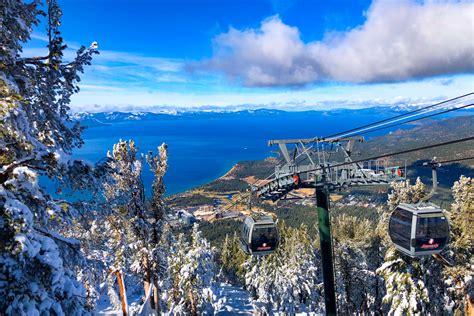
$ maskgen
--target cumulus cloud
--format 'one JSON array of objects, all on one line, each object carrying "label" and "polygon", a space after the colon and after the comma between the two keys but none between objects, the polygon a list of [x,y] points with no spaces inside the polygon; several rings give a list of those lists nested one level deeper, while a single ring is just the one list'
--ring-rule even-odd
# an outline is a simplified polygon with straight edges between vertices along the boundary
[{"label": "cumulus cloud", "polygon": [[242,82],[248,86],[288,86],[327,81],[358,83],[391,82],[442,75],[474,72],[474,3],[459,1],[426,1],[422,3],[418,1],[401,0],[397,1],[380,0],[374,2],[366,13],[366,20],[363,25],[344,32],[327,34],[323,40],[307,43],[303,43],[298,28],[287,25],[277,16],[264,20],[259,29],[239,30],[232,28],[226,33],[218,35],[214,40],[214,53],[211,59],[201,62],[197,68],[221,72],[230,78]]}]

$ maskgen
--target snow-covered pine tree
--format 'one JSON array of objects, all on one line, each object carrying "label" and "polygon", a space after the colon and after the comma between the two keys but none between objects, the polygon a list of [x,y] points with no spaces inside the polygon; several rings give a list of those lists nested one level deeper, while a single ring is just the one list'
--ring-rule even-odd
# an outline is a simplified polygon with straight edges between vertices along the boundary
[{"label": "snow-covered pine tree", "polygon": [[[65,47],[59,28],[61,11],[55,0],[46,0],[46,12],[41,10],[42,1],[37,0],[27,3],[15,0],[5,0],[0,3],[0,133],[0,296],[0,312],[8,314],[83,314],[85,310],[85,288],[76,280],[75,271],[81,255],[78,241],[64,238],[57,232],[70,223],[70,214],[38,185],[39,174],[60,180],[67,177],[73,185],[80,185],[92,167],[70,159],[71,149],[81,145],[80,126],[71,124],[68,116],[70,97],[79,90],[77,83],[84,66],[89,64],[95,51],[96,43],[88,49],[81,47],[77,52],[76,58],[69,62],[63,62],[63,51]],[[33,27],[38,24],[40,16],[47,16],[48,53],[44,56],[21,58],[22,45],[29,40]]]},{"label": "snow-covered pine tree", "polygon": [[155,293],[159,299],[159,310],[162,314],[168,311],[168,303],[172,294],[173,286],[173,277],[171,265],[176,252],[176,246],[177,242],[171,231],[171,227],[165,223],[162,227],[161,236],[158,247],[154,250],[154,259],[157,255],[161,257],[158,261],[153,262],[153,272],[157,274],[157,293]]},{"label": "snow-covered pine tree", "polygon": [[[97,297],[98,285],[104,282],[108,271],[118,269],[123,270],[135,279],[143,279],[146,294],[151,282],[155,284],[154,303],[158,303],[160,295],[158,291],[169,275],[167,260],[171,249],[169,239],[173,237],[168,228],[163,232],[163,216],[165,208],[163,197],[165,191],[163,179],[167,169],[167,147],[165,143],[158,147],[159,156],[155,156],[150,152],[146,159],[154,176],[152,188],[152,199],[146,202],[141,176],[143,159],[137,157],[137,149],[133,142],[119,141],[104,163],[106,174],[101,185],[105,200],[98,198],[94,204],[89,203],[75,206],[81,209],[73,227],[66,233],[82,241],[82,249],[86,254],[88,270],[81,277],[87,279],[86,284],[96,284],[95,288],[87,287],[89,291]],[[109,293],[113,293],[113,289],[109,289]]]},{"label": "snow-covered pine tree", "polygon": [[101,293],[100,285],[103,284],[107,276],[108,261],[111,256],[110,250],[104,237],[108,235],[108,230],[104,223],[106,219],[104,212],[97,210],[101,210],[105,207],[100,203],[96,204],[88,202],[79,202],[72,205],[68,203],[68,212],[74,214],[74,218],[70,225],[61,230],[65,237],[72,238],[80,241],[80,248],[84,258],[77,272],[77,276],[80,282],[84,284],[86,291],[87,302],[86,306],[90,310],[94,309]]},{"label": "snow-covered pine tree", "polygon": [[401,203],[418,203],[426,194],[426,187],[419,177],[416,180],[414,185],[410,185],[410,179],[403,182],[392,182],[391,185],[392,191],[388,195],[388,199],[387,203],[390,210],[392,210]]},{"label": "snow-covered pine tree", "polygon": [[266,269],[264,258],[255,256],[250,256],[244,263],[244,269],[246,270],[245,277],[245,288],[249,293],[253,300],[253,304],[256,310],[262,313],[271,313],[273,309],[273,302],[270,300],[269,285],[273,281],[266,275],[265,267]]},{"label": "snow-covered pine tree", "polygon": [[227,270],[228,270],[232,267],[231,264],[231,255],[232,257],[231,248],[231,239],[230,239],[228,234],[226,234],[224,241],[220,250],[219,256],[219,260],[220,268],[219,276],[220,278],[222,273],[222,276],[226,281],[229,277],[229,273],[230,274]]},{"label": "snow-covered pine tree", "polygon": [[184,235],[179,235],[177,246],[177,251],[171,260],[171,267],[174,279],[175,279],[173,293],[171,298],[170,311],[173,314],[184,315],[213,314],[213,308],[214,294],[215,268],[213,254],[209,243],[202,237],[197,224],[194,224],[190,243],[184,241]]},{"label": "snow-covered pine tree", "polygon": [[110,233],[107,240],[113,251],[114,262],[110,268],[130,272],[144,281],[145,294],[150,284],[151,277],[150,275],[151,259],[153,255],[151,244],[154,230],[154,224],[150,223],[149,213],[147,208],[143,182],[141,178],[143,159],[137,157],[138,150],[133,141],[120,141],[113,146],[113,151],[108,153],[110,167],[113,171],[110,175],[110,179],[104,185],[105,198],[110,206],[110,213],[107,219],[107,224],[110,229]]},{"label": "snow-covered pine tree", "polygon": [[181,271],[185,263],[185,257],[190,247],[189,242],[186,241],[184,234],[181,233],[176,240],[174,251],[172,256],[169,257],[169,265],[172,282],[172,287],[168,296],[168,302],[169,310],[173,313],[179,315],[184,315],[186,312],[186,290],[182,286],[181,280],[182,276]]},{"label": "snow-covered pine tree", "polygon": [[247,256],[243,251],[241,247],[239,234],[236,232],[234,232],[231,241],[232,264],[235,270],[235,275],[238,281],[243,284],[244,282],[245,273],[244,264],[247,258]]},{"label": "snow-covered pine tree", "polygon": [[[152,186],[152,196],[150,208],[153,215],[152,218],[157,222],[163,219],[163,216],[165,212],[165,205],[163,200],[163,196],[165,192],[164,177],[167,171],[168,165],[168,146],[164,143],[158,147],[158,155],[154,156],[153,152],[150,151],[146,157],[146,160],[150,168],[154,175]],[[160,238],[157,234],[156,238]]]},{"label": "snow-covered pine tree", "polygon": [[446,293],[445,298],[446,310],[452,313],[459,314],[465,313],[466,315],[473,312],[474,304],[474,234],[473,230],[474,224],[474,181],[469,177],[461,176],[459,180],[454,183],[452,190],[454,201],[449,212],[449,216],[451,231],[450,241],[446,255],[454,263],[454,267],[447,267],[444,272],[445,279]]},{"label": "snow-covered pine tree", "polygon": [[246,287],[253,297],[256,308],[264,313],[271,313],[275,311],[288,313],[305,312],[322,312],[321,307],[322,299],[318,285],[321,281],[318,272],[316,260],[316,252],[309,240],[306,227],[302,226],[298,229],[291,228],[282,223],[279,228],[280,232],[280,245],[276,252],[270,255],[260,258],[251,257],[245,262],[244,266],[247,272],[245,276]]},{"label": "snow-covered pine tree", "polygon": [[104,192],[106,200],[111,207],[111,213],[109,219],[110,225],[115,235],[112,242],[116,256],[114,264],[116,269],[123,269],[132,262],[139,265],[142,264],[135,261],[136,257],[132,257],[132,253],[145,251],[145,246],[144,242],[140,237],[144,234],[140,231],[145,228],[145,196],[143,184],[141,180],[142,160],[137,158],[137,149],[133,141],[128,142],[120,140],[117,144],[114,144],[112,152],[108,152],[107,155],[110,159],[109,165],[114,172],[110,174],[110,180],[104,184]]},{"label": "snow-covered pine tree", "polygon": [[149,229],[150,236],[148,241],[148,245],[151,254],[147,270],[145,270],[145,292],[147,292],[147,283],[153,282],[155,290],[154,294],[155,300],[154,304],[161,305],[158,301],[160,296],[159,292],[160,286],[165,284],[169,278],[168,263],[168,257],[170,253],[169,241],[172,236],[168,227],[164,227],[163,219],[166,207],[163,198],[165,191],[164,179],[168,166],[168,154],[167,145],[163,143],[158,149],[158,155],[154,156],[152,151],[146,156],[146,160],[150,168],[154,175],[152,186],[152,195],[151,200],[147,202]]},{"label": "snow-covered pine tree", "polygon": [[376,271],[385,278],[386,294],[383,302],[389,305],[389,315],[415,314],[419,314],[423,312],[427,312],[427,305],[429,302],[428,292],[423,281],[423,275],[420,274],[420,266],[417,261],[407,263],[408,259],[402,259],[396,250],[392,247],[387,252],[385,259],[385,263]]},{"label": "snow-covered pine tree", "polygon": [[281,268],[281,273],[278,277],[278,281],[275,285],[282,294],[279,299],[278,310],[288,313],[305,312],[321,312],[321,303],[323,299],[318,285],[322,279],[319,273],[317,255],[309,238],[307,227],[303,225],[296,229],[291,229],[291,232],[286,239],[282,249],[286,257]]},{"label": "snow-covered pine tree", "polygon": [[222,270],[225,280],[231,283],[236,284],[243,284],[244,282],[245,270],[243,265],[247,258],[245,254],[240,247],[240,242],[239,237],[235,231],[232,236],[233,237],[226,236],[222,247],[220,253],[220,262]]},{"label": "snow-covered pine tree", "polygon": [[333,226],[335,259],[335,267],[337,295],[339,312],[348,314],[358,312],[356,313],[368,314],[381,312],[381,302],[383,294],[383,283],[381,277],[375,274],[375,269],[378,268],[377,261],[381,261],[380,254],[380,243],[377,234],[377,229],[374,228],[374,223],[366,219],[361,219],[343,214],[339,216],[335,217]]}]

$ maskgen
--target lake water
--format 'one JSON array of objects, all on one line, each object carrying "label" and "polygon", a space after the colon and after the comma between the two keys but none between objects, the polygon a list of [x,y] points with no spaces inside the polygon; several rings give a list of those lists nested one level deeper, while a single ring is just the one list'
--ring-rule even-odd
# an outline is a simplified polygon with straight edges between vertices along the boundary
[{"label": "lake water", "polygon": [[[165,179],[167,194],[177,193],[209,182],[223,175],[238,161],[262,159],[272,155],[272,151],[277,151],[276,147],[270,148],[266,145],[269,139],[303,138],[327,135],[393,116],[400,113],[387,108],[379,109],[319,111],[301,112],[262,111],[227,113],[191,113],[179,115],[159,115],[150,120],[113,122],[105,126],[93,126],[86,129],[83,134],[85,145],[75,152],[76,157],[95,162],[106,155],[107,150],[111,150],[114,143],[121,139],[133,139],[141,152],[157,151],[157,146],[164,142],[168,144],[169,152],[169,169]],[[152,176],[147,167],[144,176],[146,188],[150,187]],[[367,136],[379,135],[390,131],[385,130]]]}]

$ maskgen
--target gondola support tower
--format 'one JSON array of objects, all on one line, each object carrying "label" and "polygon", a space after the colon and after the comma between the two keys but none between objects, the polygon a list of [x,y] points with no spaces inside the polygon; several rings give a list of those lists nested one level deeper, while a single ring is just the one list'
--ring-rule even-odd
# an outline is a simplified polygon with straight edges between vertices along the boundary
[{"label": "gondola support tower", "polygon": [[320,238],[321,258],[324,286],[325,301],[326,311],[326,315],[336,315],[337,311],[334,274],[333,250],[329,209],[329,190],[326,184],[316,188],[316,203],[318,215],[318,225]]},{"label": "gondola support tower", "polygon": [[[275,167],[274,178],[262,185],[252,188],[260,199],[276,201],[280,199],[287,198],[287,194],[296,189],[305,188],[315,188],[321,251],[321,263],[323,275],[326,315],[336,315],[337,311],[332,240],[329,207],[329,193],[334,190],[355,186],[388,185],[391,181],[405,180],[405,173],[400,165],[389,166],[387,160],[366,161],[365,165],[352,159],[353,147],[355,143],[363,142],[363,137],[358,136],[325,141],[318,138],[278,140],[269,140],[269,146],[278,145],[285,164]],[[294,150],[291,154],[288,146],[293,146]]]}]

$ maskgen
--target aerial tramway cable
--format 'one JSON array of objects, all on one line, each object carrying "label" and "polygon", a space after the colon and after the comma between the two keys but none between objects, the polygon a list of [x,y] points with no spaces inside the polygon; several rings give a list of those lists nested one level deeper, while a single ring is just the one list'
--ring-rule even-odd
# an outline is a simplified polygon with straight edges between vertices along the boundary
[{"label": "aerial tramway cable", "polygon": [[[403,121],[393,124],[392,125],[394,119],[402,120],[401,117],[404,119],[431,112],[438,109],[433,109],[433,108],[446,103],[463,98],[467,96],[474,95],[474,93],[470,93],[452,99],[441,102],[422,108],[412,111],[390,118],[375,122],[365,125],[343,132],[320,138],[315,140],[326,142],[330,142],[346,136],[356,136],[360,136],[364,134],[373,132],[410,123],[435,116],[470,107],[474,105],[474,103],[471,103],[439,112],[416,118],[407,121]],[[274,173],[263,179],[264,181],[274,175]],[[309,158],[305,156],[299,163],[304,161]],[[294,158],[296,159],[304,153],[300,153]],[[255,185],[259,180],[258,180],[253,183],[249,185]],[[336,135],[342,135],[339,137],[333,137]],[[392,124],[384,127],[383,125]],[[360,131],[358,134],[352,134],[357,132]],[[420,114],[411,115],[415,113],[419,113]],[[379,123],[385,123],[380,126]],[[348,132],[354,132],[349,135]]]},{"label": "aerial tramway cable", "polygon": [[[383,158],[385,158],[413,152],[434,148],[454,144],[474,140],[474,136],[470,136],[472,137],[468,137],[460,139],[439,143],[410,149],[396,152],[388,153],[358,160],[354,160],[350,162],[345,162],[337,164],[331,165],[330,168],[334,168],[368,161],[377,160]],[[316,167],[316,168],[306,170],[309,172],[315,171],[324,169],[322,167]]]},{"label": "aerial tramway cable", "polygon": [[[416,118],[406,121],[401,122],[386,126],[376,127],[373,129],[368,130],[368,131],[355,134],[351,134],[350,136],[359,136],[364,134],[373,132],[389,128],[406,124],[414,122],[420,120],[435,116],[447,113],[465,108],[466,108],[470,107],[474,105],[474,103],[470,103],[459,107],[453,108],[436,113]],[[420,114],[424,114],[429,112],[424,112]]]},{"label": "aerial tramway cable", "polygon": [[[404,121],[392,124],[393,120],[397,120],[404,117],[406,119],[410,115],[417,113],[424,114],[428,113],[426,110],[438,107],[442,105],[444,106],[450,102],[459,100],[469,96],[474,96],[474,91],[454,98],[411,111],[389,118],[385,119],[341,132],[320,138],[315,138],[315,141],[321,140],[323,141],[331,139],[336,139],[336,137],[350,133],[360,131],[364,128],[365,133],[392,127],[416,121],[443,114],[471,106],[473,105],[472,103],[440,112],[413,119],[408,121]],[[238,200],[234,202],[223,210],[226,211],[229,209],[250,196],[251,192],[245,195],[244,195]],[[272,174],[263,179],[258,179],[248,185],[254,186],[263,181],[270,179],[275,173],[274,171]],[[383,123],[392,125],[386,126],[379,126]],[[296,159],[304,153],[300,153],[294,158]],[[336,165],[338,166],[346,165],[347,163]],[[302,161],[308,159],[305,156]],[[357,162],[368,161],[366,160],[362,160]],[[406,152],[401,152],[398,154],[402,154]],[[444,144],[440,144],[441,147]]]},{"label": "aerial tramway cable", "polygon": [[395,119],[396,119],[423,111],[429,109],[437,107],[441,105],[445,105],[447,103],[464,98],[468,96],[474,96],[474,92],[472,92],[457,97],[440,102],[424,107],[414,110],[389,118],[374,122],[361,126],[344,131],[323,137],[321,138],[324,139],[328,139],[337,137],[340,138],[340,135],[346,134],[352,132],[357,131],[361,129],[373,126],[379,124],[391,121]]},{"label": "aerial tramway cable", "polygon": [[450,160],[440,161],[437,162],[440,164],[444,164],[448,163],[464,161],[469,160],[474,160],[474,156],[469,157],[459,158],[458,158]]},{"label": "aerial tramway cable", "polygon": [[[366,130],[366,131],[353,135],[351,134],[350,136],[360,136],[366,133],[374,132],[376,131],[385,129],[401,125],[414,122],[423,119],[439,115],[469,107],[474,105],[474,103],[470,103],[459,107],[453,108],[436,113],[417,118],[416,118],[406,121],[401,122],[386,126],[374,126],[375,129]],[[306,156],[301,160],[300,159],[299,163],[303,162],[309,158]],[[337,140],[335,137],[334,139],[324,140],[326,141],[330,141]],[[423,112],[420,114],[424,114],[430,112],[431,110],[427,112]],[[345,136],[349,136],[350,135],[343,135]],[[324,139],[326,138],[322,138],[320,139]],[[299,154],[297,158],[300,156]],[[388,124],[392,122],[387,123]]]}]

